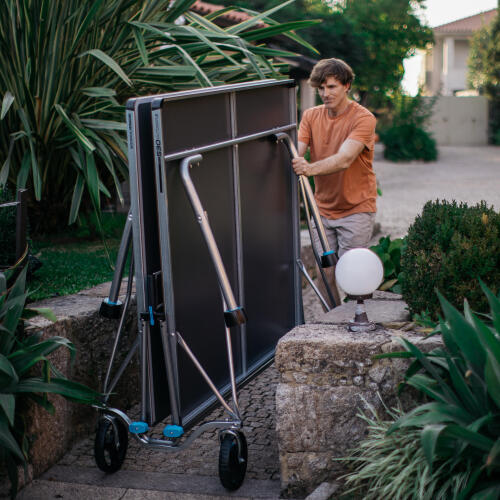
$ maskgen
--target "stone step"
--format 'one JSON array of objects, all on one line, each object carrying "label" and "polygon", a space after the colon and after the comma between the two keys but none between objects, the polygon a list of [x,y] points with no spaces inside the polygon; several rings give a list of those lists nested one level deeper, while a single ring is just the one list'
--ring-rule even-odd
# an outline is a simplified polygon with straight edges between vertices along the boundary
[{"label": "stone step", "polygon": [[231,493],[224,489],[217,477],[209,476],[123,470],[112,474],[105,474],[96,469],[70,466],[54,466],[39,479],[34,481],[20,492],[17,500],[34,500],[54,498],[59,498],[75,500],[87,500],[91,498],[106,500],[137,500],[176,499],[183,500],[198,499],[208,500],[227,497],[237,500],[250,499],[277,499],[280,495],[280,482],[276,480],[259,480],[247,478],[239,489]]}]

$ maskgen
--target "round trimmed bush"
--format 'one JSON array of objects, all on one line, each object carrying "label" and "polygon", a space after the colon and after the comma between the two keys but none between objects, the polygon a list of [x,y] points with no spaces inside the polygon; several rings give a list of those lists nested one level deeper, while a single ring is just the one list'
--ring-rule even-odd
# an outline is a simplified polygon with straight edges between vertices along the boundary
[{"label": "round trimmed bush", "polygon": [[475,312],[489,312],[488,302],[480,287],[478,277],[497,295],[500,285],[500,214],[483,201],[476,205],[470,207],[465,203],[441,201],[425,203],[422,214],[418,216],[408,230],[407,247],[401,259],[401,272],[400,279],[403,297],[412,314],[426,312],[434,319],[438,317],[440,306],[435,290],[438,289],[455,307],[460,308],[465,297]]},{"label": "round trimmed bush", "polygon": [[438,153],[435,140],[425,129],[414,124],[402,124],[404,125],[394,126],[386,130],[381,132],[381,139],[385,146],[384,153],[384,157],[394,162],[416,160],[422,160],[426,162],[437,160]]}]

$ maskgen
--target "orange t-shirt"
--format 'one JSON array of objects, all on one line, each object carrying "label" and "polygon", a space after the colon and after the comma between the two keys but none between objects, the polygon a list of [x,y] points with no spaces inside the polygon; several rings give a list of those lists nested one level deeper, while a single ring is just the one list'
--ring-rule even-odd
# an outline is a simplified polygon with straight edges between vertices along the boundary
[{"label": "orange t-shirt", "polygon": [[331,174],[314,177],[315,185],[315,197],[320,214],[329,219],[336,219],[356,213],[367,212],[376,212],[376,199],[377,191],[375,174],[372,167],[376,119],[368,110],[354,101],[350,101],[345,111],[334,118],[330,118],[324,104],[305,110],[300,125],[298,136],[298,140],[309,146],[311,162],[321,160],[337,153],[346,139],[354,139],[364,144],[365,148],[351,165],[345,170]]}]

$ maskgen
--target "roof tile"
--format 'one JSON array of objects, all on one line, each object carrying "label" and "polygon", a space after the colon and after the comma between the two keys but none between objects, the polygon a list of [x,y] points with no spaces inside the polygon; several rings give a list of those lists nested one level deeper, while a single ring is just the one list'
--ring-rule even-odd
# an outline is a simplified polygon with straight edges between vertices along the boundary
[{"label": "roof tile", "polygon": [[483,26],[490,23],[495,17],[497,13],[497,9],[493,9],[478,14],[461,19],[435,27],[433,30],[435,34],[472,34]]}]

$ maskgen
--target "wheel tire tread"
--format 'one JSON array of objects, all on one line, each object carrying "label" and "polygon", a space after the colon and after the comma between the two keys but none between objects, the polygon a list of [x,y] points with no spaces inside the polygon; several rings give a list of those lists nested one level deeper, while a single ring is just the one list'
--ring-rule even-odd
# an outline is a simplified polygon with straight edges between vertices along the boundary
[{"label": "wheel tire tread", "polygon": [[106,437],[110,426],[114,425],[108,418],[100,418],[98,423],[94,447],[94,454],[96,463],[99,469],[107,473],[113,473],[120,469],[125,459],[128,443],[128,433],[126,427],[120,420],[116,419],[114,422],[118,431],[118,441],[120,445],[120,450],[113,447],[108,450],[110,461],[108,462],[105,455],[106,447]]},{"label": "wheel tire tread", "polygon": [[246,473],[247,463],[247,446],[246,439],[243,433],[238,433],[241,441],[242,450],[242,454],[245,459],[244,463],[240,464],[234,462],[234,456],[232,453],[233,448],[236,444],[235,439],[236,441],[235,435],[227,434],[223,437],[220,448],[219,459],[219,475],[222,485],[227,489],[231,491],[238,489],[243,482]]}]

